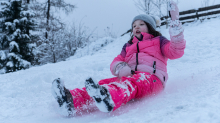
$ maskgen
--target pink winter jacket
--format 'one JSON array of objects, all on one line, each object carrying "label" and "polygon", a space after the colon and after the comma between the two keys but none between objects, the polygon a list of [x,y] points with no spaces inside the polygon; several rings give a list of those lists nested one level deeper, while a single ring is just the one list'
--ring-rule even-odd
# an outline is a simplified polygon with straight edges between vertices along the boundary
[{"label": "pink winter jacket", "polygon": [[171,36],[171,41],[162,36],[155,37],[151,34],[145,33],[142,32],[143,39],[144,40],[140,41],[135,37],[132,41],[125,44],[122,49],[121,54],[114,58],[114,59],[110,66],[110,69],[113,75],[117,76],[115,73],[115,69],[118,64],[122,62],[126,62],[131,68],[132,70],[137,71],[147,72],[151,74],[155,74],[161,81],[164,85],[168,78],[167,67],[167,63],[168,59],[176,59],[182,57],[184,53],[185,45],[186,44],[184,39],[183,32],[178,35],[174,37]]}]

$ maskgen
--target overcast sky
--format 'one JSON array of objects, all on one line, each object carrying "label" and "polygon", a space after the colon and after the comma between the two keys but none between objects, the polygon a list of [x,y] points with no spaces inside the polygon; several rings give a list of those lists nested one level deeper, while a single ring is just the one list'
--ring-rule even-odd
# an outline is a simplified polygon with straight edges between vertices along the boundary
[{"label": "overcast sky", "polygon": [[[105,30],[107,26],[108,27],[112,28],[112,31],[118,35],[122,34],[130,28],[133,17],[143,12],[139,11],[134,4],[134,0],[76,0],[72,1],[70,2],[77,5],[77,9],[75,9],[73,13],[69,15],[67,20],[70,22],[74,21],[78,22],[82,20],[83,23],[91,29],[91,30],[96,28],[95,32],[99,34],[99,35],[103,35],[104,33],[104,28]],[[182,11],[201,7],[202,5],[201,0],[179,0],[179,10]],[[220,0],[210,0],[210,5],[216,4],[220,4]]]},{"label": "overcast sky", "polygon": [[[137,9],[137,8],[134,4],[134,0],[64,0],[66,1],[76,5],[77,7],[72,13],[67,16],[61,15],[64,20],[67,24],[70,23],[74,22],[78,23],[81,22],[85,24],[90,30],[94,30],[95,28],[95,33],[96,33],[100,36],[105,35],[104,30],[108,27],[110,27],[113,33],[117,34],[118,36],[122,34],[128,30],[131,26],[131,22],[134,17],[139,14],[142,14],[143,12]],[[205,1],[203,0],[178,0],[179,1],[178,6],[179,6],[179,10],[182,11],[202,7],[202,1]],[[209,4],[211,5],[216,4],[220,4],[220,0],[210,0]],[[44,0],[36,0],[39,1],[46,1]],[[4,1],[5,0],[0,0],[0,1]]]},{"label": "overcast sky", "polygon": [[[137,15],[142,13],[144,12],[139,11],[134,4],[134,0],[69,0],[71,3],[76,5],[77,7],[72,14],[65,18],[66,22],[70,22],[74,21],[78,22],[81,21],[92,30],[96,28],[95,32],[99,34],[99,35],[103,35],[104,34],[104,30],[108,27],[112,28],[112,31],[118,35],[122,34],[130,28],[132,19]],[[178,7],[179,5],[179,10],[182,11],[201,7],[202,5],[201,1],[202,2],[204,0],[178,0],[179,2]],[[210,5],[216,4],[220,4],[220,0],[210,0]]]}]

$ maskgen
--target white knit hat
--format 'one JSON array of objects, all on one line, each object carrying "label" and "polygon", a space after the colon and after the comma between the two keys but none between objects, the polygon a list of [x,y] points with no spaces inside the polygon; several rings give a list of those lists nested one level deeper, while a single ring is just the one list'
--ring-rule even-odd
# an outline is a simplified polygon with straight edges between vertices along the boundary
[{"label": "white knit hat", "polygon": [[156,26],[160,26],[161,22],[159,17],[147,15],[145,14],[141,14],[135,17],[134,18],[131,25],[131,27],[136,20],[141,20],[149,24],[156,30]]}]

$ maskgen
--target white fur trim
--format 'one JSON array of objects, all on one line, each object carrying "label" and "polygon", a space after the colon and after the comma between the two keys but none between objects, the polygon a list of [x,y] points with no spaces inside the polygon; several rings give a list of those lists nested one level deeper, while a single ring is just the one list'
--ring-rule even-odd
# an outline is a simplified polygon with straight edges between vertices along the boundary
[{"label": "white fur trim", "polygon": [[158,16],[154,16],[154,17],[156,21],[156,26],[160,26],[161,25],[161,21],[159,17]]}]

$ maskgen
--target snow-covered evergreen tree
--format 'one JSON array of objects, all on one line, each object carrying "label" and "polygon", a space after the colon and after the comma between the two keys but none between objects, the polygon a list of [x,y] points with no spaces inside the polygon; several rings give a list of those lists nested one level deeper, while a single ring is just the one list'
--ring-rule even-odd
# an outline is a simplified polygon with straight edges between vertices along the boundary
[{"label": "snow-covered evergreen tree", "polygon": [[28,68],[30,67],[31,63],[34,59],[33,49],[35,45],[32,42],[30,36],[31,36],[30,32],[32,29],[33,31],[36,26],[35,20],[31,18],[35,15],[30,11],[28,11],[28,7],[27,5],[23,5],[21,0],[10,0],[7,2],[5,1],[1,2],[2,8],[0,11],[0,16],[1,18],[0,25],[2,25],[2,33],[0,43],[0,72],[3,73],[7,72],[6,73],[15,71]]}]

